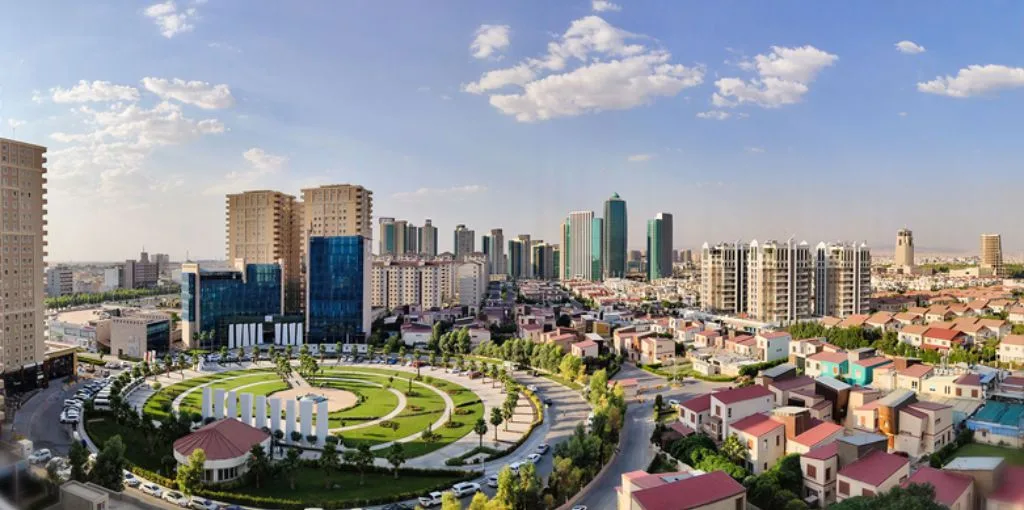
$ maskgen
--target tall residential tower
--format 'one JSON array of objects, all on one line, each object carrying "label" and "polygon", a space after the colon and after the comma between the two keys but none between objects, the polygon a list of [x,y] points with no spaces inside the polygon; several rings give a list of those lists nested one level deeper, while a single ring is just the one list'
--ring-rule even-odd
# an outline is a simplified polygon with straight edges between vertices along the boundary
[{"label": "tall residential tower", "polygon": [[475,231],[467,229],[465,225],[461,224],[456,226],[454,233],[453,246],[454,255],[457,259],[465,256],[475,251]]},{"label": "tall residential tower", "polygon": [[601,275],[593,275],[593,241],[594,215],[593,211],[576,211],[570,213],[562,225],[562,241],[560,245],[559,275],[562,280],[572,280],[576,279],[593,280]]},{"label": "tall residential tower", "polygon": [[661,278],[672,277],[673,218],[671,213],[659,213],[655,219],[648,220],[647,235],[648,280],[652,281]]},{"label": "tall residential tower", "polygon": [[626,257],[628,238],[627,211],[626,202],[615,192],[604,204],[604,227],[602,257],[604,264],[605,278],[623,278],[626,273]]},{"label": "tall residential tower", "polygon": [[1006,276],[1003,262],[1000,234],[982,234],[981,239],[980,262],[980,275]]},{"label": "tall residential tower", "polygon": [[260,190],[226,195],[227,242],[227,261],[232,265],[236,259],[244,259],[247,264],[281,264],[285,291],[284,308],[287,313],[297,313],[300,308],[300,251],[299,244],[301,221],[301,204],[292,196],[278,191]]}]

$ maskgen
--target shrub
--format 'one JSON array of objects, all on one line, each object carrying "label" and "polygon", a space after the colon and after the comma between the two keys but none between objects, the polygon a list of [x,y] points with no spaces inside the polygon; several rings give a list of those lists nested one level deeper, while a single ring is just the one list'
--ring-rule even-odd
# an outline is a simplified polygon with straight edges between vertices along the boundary
[{"label": "shrub", "polygon": [[161,386],[162,386],[160,382],[154,382],[151,386],[152,389],[155,390],[160,390]]}]

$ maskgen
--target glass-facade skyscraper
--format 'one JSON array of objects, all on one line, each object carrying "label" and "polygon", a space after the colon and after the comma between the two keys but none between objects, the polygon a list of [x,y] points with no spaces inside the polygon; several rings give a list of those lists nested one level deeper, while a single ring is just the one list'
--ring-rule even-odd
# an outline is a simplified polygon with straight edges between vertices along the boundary
[{"label": "glass-facade skyscraper", "polygon": [[250,321],[254,318],[261,320],[267,316],[283,314],[283,276],[281,266],[277,264],[249,264],[234,269],[212,270],[200,269],[198,264],[183,264],[181,294],[183,334],[190,342],[196,333],[203,333],[214,337],[203,344],[205,348],[227,345],[227,327],[236,322]]},{"label": "glass-facade skyscraper", "polygon": [[604,274],[606,278],[623,278],[626,273],[626,258],[628,239],[627,212],[626,202],[615,192],[604,204],[604,226],[602,256],[604,268]]},{"label": "glass-facade skyscraper", "polygon": [[361,236],[309,237],[307,268],[306,322],[307,326],[306,343],[337,342],[343,339],[358,340],[369,334],[369,279],[371,271],[369,265],[369,240]]},{"label": "glass-facade skyscraper", "polygon": [[647,238],[648,280],[652,281],[661,278],[672,277],[672,248],[673,244],[672,233],[672,215],[668,213],[659,213],[655,219],[648,220],[647,227]]},{"label": "glass-facade skyscraper", "polygon": [[604,242],[604,235],[605,227],[603,218],[594,218],[593,222],[591,257],[592,262],[591,275],[591,279],[598,281],[602,280],[604,272],[603,250]]}]

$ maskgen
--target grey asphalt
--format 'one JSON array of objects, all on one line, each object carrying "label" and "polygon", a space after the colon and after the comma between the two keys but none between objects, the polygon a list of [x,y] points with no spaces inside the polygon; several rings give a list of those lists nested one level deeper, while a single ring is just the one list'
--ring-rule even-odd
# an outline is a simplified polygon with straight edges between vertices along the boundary
[{"label": "grey asphalt", "polygon": [[67,456],[72,441],[71,426],[59,423],[64,400],[70,398],[84,382],[80,382],[66,387],[66,379],[51,381],[49,387],[43,390],[24,403],[15,415],[13,428],[14,432],[26,437],[32,441],[34,449],[49,448],[54,456]]}]

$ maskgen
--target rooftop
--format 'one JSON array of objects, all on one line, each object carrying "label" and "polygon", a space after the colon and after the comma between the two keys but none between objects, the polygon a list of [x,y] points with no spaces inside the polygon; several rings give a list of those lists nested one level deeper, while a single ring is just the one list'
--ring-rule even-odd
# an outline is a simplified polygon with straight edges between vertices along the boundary
[{"label": "rooftop", "polygon": [[824,460],[836,456],[838,453],[838,441],[834,441],[824,445],[813,448],[802,456],[804,457],[817,460]]},{"label": "rooftop", "polygon": [[685,401],[680,404],[680,407],[686,408],[688,410],[698,413],[706,411],[710,408],[710,400],[711,394],[704,394]]},{"label": "rooftop", "polygon": [[952,509],[954,503],[969,489],[973,481],[972,477],[952,472],[925,466],[917,470],[902,484],[904,488],[911,484],[929,484],[933,486],[935,493],[935,501]]},{"label": "rooftop", "polygon": [[752,415],[737,421],[730,425],[730,429],[738,430],[750,435],[757,437],[764,435],[776,429],[785,426],[782,422],[776,420],[765,414],[756,413]]},{"label": "rooftop", "polygon": [[999,402],[995,401],[989,401],[975,415],[972,419],[976,421],[995,423],[1006,426],[1015,427],[1020,427],[1022,416],[1024,416],[1024,405]]},{"label": "rooftop", "polygon": [[875,356],[877,357],[868,358],[854,361],[853,363],[860,366],[867,368],[871,368],[882,365],[886,364],[891,363],[891,360],[883,356]]},{"label": "rooftop", "polygon": [[787,363],[783,363],[774,367],[766,369],[761,372],[761,375],[765,377],[774,378],[787,372],[788,371],[795,370],[796,367],[794,365]]},{"label": "rooftop", "polygon": [[785,391],[809,385],[814,385],[814,379],[807,376],[797,376],[799,377],[788,378],[772,382],[768,385],[782,391]]},{"label": "rooftop", "polygon": [[271,437],[261,430],[241,422],[233,418],[228,418],[217,421],[205,426],[190,434],[175,441],[173,447],[178,454],[188,457],[195,449],[201,449],[205,452],[208,461],[235,459],[247,454],[253,445],[261,443]]},{"label": "rooftop", "polygon": [[751,386],[718,392],[713,395],[714,398],[724,404],[730,404],[762,397],[768,397],[773,396],[772,392],[763,386],[754,385]]},{"label": "rooftop", "polygon": [[1003,462],[1003,458],[999,457],[976,457],[967,456],[955,458],[945,465],[944,469],[963,471],[973,471],[977,470],[986,471],[994,470]]},{"label": "rooftop", "polygon": [[826,421],[820,421],[819,423],[793,438],[792,440],[802,445],[810,447],[814,447],[834,434],[843,430],[843,427],[834,423]]},{"label": "rooftop", "polygon": [[898,370],[899,375],[901,375],[916,378],[920,378],[933,371],[933,367],[931,365],[923,364],[915,364],[901,370]]},{"label": "rooftop", "polygon": [[844,363],[848,361],[847,355],[844,353],[820,352],[809,357],[809,359],[816,361],[822,362],[826,362],[838,364]]},{"label": "rooftop", "polygon": [[980,386],[981,384],[980,376],[978,374],[971,373],[965,374],[956,379],[955,383],[959,385],[965,385]]},{"label": "rooftop", "polygon": [[722,470],[703,475],[692,477],[649,489],[634,492],[632,496],[635,503],[643,510],[686,510],[700,507],[745,493],[745,488]]},{"label": "rooftop", "polygon": [[1011,503],[1016,503],[1015,508],[1020,508],[1024,503],[1024,467],[1018,466],[1007,466],[1004,471],[1001,483],[997,490],[989,495],[989,500]]},{"label": "rooftop", "polygon": [[839,475],[876,487],[883,483],[900,469],[909,464],[909,459],[898,455],[891,454],[876,450],[839,470]]}]

